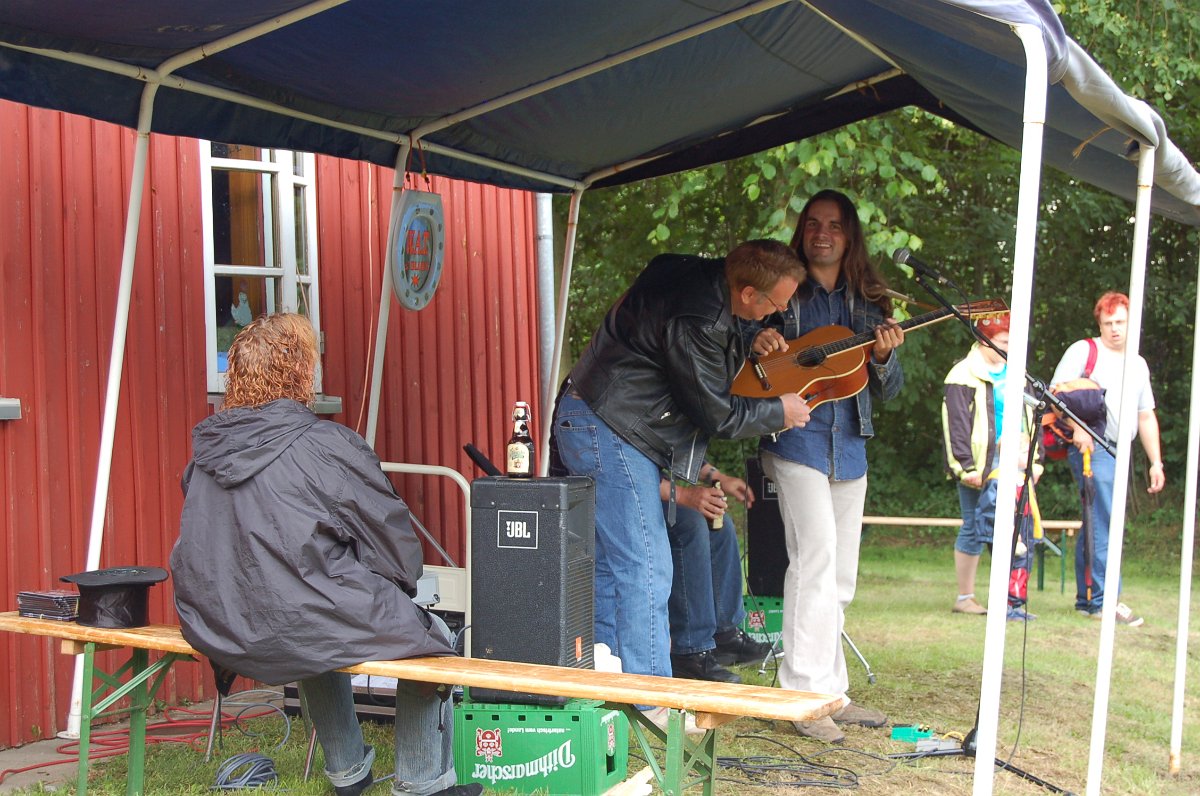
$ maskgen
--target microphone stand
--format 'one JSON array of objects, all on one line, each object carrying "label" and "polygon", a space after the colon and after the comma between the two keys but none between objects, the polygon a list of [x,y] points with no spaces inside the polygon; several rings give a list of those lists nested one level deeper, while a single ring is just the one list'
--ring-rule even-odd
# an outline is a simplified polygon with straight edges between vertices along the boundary
[{"label": "microphone stand", "polygon": [[[1036,459],[1036,432],[1041,426],[1042,418],[1050,403],[1058,411],[1076,421],[1106,450],[1110,449],[1108,442],[1074,414],[1039,380],[1026,373],[1026,381],[1032,392],[1034,414],[1023,479],[1023,487],[1015,508],[1014,532],[1012,542],[1014,548],[1020,536],[1020,523],[1030,499],[1033,469]],[[923,273],[917,272],[913,279],[939,303],[962,322],[976,341],[994,351],[1007,361],[1006,352],[1002,351],[932,285]],[[912,759],[948,756],[976,757],[979,710],[978,705],[975,721],[959,748],[921,751],[888,755],[894,759]],[[1071,792],[1045,781],[999,757],[994,757],[994,765],[1051,792],[1074,796]],[[946,280],[958,293],[963,293],[953,282]]]}]

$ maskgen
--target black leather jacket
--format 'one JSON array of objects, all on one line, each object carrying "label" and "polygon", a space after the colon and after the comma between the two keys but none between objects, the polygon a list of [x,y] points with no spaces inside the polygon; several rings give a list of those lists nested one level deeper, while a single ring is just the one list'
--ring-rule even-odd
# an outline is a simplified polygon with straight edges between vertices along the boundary
[{"label": "black leather jacket", "polygon": [[723,260],[671,254],[655,257],[621,299],[611,308],[569,376],[572,388],[619,436],[675,476],[695,483],[710,437],[745,438],[780,431],[785,423],[782,403],[778,398],[754,399],[729,395],[730,384],[746,360],[746,349],[732,314]]}]

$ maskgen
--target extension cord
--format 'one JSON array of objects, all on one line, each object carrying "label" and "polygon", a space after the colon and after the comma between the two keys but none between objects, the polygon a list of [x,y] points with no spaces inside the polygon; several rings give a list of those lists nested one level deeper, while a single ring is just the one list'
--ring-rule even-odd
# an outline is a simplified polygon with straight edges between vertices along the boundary
[{"label": "extension cord", "polygon": [[917,753],[956,750],[961,748],[960,742],[952,739],[942,739],[926,738],[917,740],[915,749]]}]

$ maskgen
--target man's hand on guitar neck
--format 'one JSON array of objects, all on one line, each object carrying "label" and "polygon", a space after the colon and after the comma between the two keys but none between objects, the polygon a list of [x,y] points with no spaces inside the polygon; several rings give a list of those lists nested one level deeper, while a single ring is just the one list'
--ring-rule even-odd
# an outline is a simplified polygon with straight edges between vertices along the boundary
[{"label": "man's hand on guitar neck", "polygon": [[893,319],[888,319],[874,329],[875,343],[872,349],[872,359],[879,364],[886,362],[892,351],[903,343],[905,335],[904,329]]}]

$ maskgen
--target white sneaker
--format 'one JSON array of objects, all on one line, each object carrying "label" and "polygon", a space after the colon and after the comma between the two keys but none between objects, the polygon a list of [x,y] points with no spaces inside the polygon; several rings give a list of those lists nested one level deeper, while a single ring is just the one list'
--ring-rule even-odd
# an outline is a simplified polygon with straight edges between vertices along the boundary
[{"label": "white sneaker", "polygon": [[1117,623],[1124,624],[1131,627],[1138,627],[1144,624],[1143,617],[1135,615],[1131,608],[1122,602],[1117,605],[1115,614]]},{"label": "white sneaker", "polygon": [[[646,718],[657,727],[665,732],[667,731],[669,716],[669,709],[664,707],[657,707],[641,711]],[[685,733],[690,735],[703,734],[707,731],[702,728],[700,728],[696,725],[694,715],[690,713],[685,713],[684,727]]]}]

